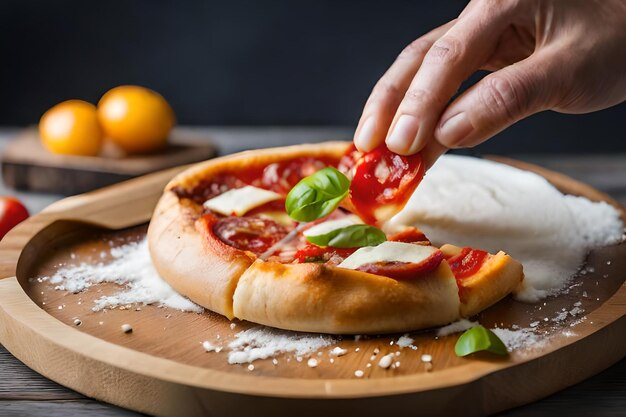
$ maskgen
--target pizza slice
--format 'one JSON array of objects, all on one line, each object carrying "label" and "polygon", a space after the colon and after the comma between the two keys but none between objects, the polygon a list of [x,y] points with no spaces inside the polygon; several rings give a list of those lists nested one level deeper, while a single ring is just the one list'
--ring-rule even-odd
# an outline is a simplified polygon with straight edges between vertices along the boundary
[{"label": "pizza slice", "polygon": [[402,208],[423,176],[424,170],[420,155],[402,158],[381,147],[364,155],[345,143],[336,142],[247,152],[202,163],[182,173],[169,183],[156,209],[148,231],[149,246],[156,269],[175,289],[197,303],[229,318],[237,318],[284,329],[330,333],[380,333],[399,332],[443,325],[478,313],[510,293],[523,279],[522,266],[503,252],[494,255],[478,250],[451,246],[435,247],[420,230],[410,226],[396,233],[384,233],[385,222]]}]

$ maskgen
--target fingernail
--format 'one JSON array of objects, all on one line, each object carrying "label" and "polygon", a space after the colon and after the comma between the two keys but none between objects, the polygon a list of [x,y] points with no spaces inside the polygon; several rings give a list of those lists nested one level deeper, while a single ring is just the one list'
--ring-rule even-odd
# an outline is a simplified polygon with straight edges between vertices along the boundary
[{"label": "fingernail", "polygon": [[473,127],[470,122],[465,113],[461,112],[449,118],[441,124],[438,134],[438,138],[439,142],[448,147],[461,147],[465,138],[473,131]]},{"label": "fingernail", "polygon": [[356,137],[354,141],[357,148],[361,150],[366,152],[372,150],[374,147],[375,121],[374,116],[369,116],[362,125],[357,137]]},{"label": "fingernail", "polygon": [[405,154],[411,150],[416,139],[419,126],[417,118],[411,115],[406,114],[399,117],[391,133],[386,140],[386,144],[391,151],[398,153]]}]

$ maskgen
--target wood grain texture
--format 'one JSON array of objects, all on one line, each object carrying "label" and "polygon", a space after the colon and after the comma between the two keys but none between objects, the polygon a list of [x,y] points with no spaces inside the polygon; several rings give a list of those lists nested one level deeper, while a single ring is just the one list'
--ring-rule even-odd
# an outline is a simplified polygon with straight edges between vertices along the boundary
[{"label": "wood grain texture", "polygon": [[174,129],[166,149],[159,153],[140,155],[124,155],[114,148],[105,146],[101,155],[93,157],[52,154],[43,148],[36,128],[27,128],[16,139],[7,145],[2,154],[2,174],[5,184],[10,187],[22,190],[61,193],[66,195],[84,192],[157,171],[177,166],[205,160],[216,154],[215,146],[211,144],[210,138],[205,137],[203,143],[197,141],[195,136],[191,140],[185,130]]},{"label": "wood grain texture", "polygon": [[[41,376],[17,360],[1,346],[0,348],[0,385],[0,416],[23,417],[53,416],[76,417],[90,414],[123,417],[140,415],[105,403],[96,403]],[[619,363],[595,376],[568,389],[552,395],[531,405],[513,409],[499,414],[503,417],[534,417],[553,416],[572,412],[578,416],[609,417],[622,417],[626,408],[626,366],[626,359],[622,359]]]},{"label": "wood grain texture", "polygon": [[91,415],[101,417],[139,417],[140,414],[114,406],[98,403],[85,399],[83,400],[74,400],[70,401],[66,400],[54,402],[44,401],[0,401],[0,416],[15,417],[61,417],[84,416]]},{"label": "wood grain texture", "polygon": [[0,345],[0,375],[4,375],[0,380],[0,401],[15,400],[68,400],[83,399],[84,397],[78,393],[69,391],[60,385],[52,381],[38,377],[39,375],[23,364],[13,360],[13,356]]},{"label": "wood grain texture", "polygon": [[[0,332],[0,338],[10,350],[36,370],[88,395],[144,411],[173,416],[176,412],[225,414],[235,411],[255,411],[255,415],[268,415],[287,409],[302,409],[302,415],[334,414],[358,410],[366,416],[388,411],[391,402],[396,410],[413,410],[418,403],[426,413],[448,413],[466,408],[462,401],[450,401],[450,398],[482,398],[475,410],[465,410],[468,415],[492,412],[532,400],[569,385],[624,357],[623,333],[626,329],[623,275],[614,275],[611,284],[598,285],[599,304],[588,303],[588,320],[576,328],[577,336],[557,341],[525,358],[512,355],[510,361],[477,360],[469,362],[443,356],[452,341],[440,343],[441,351],[434,351],[435,371],[426,374],[421,363],[408,352],[398,375],[379,374],[365,380],[348,379],[348,375],[369,356],[366,349],[350,358],[342,369],[316,369],[281,367],[277,370],[259,365],[253,375],[244,369],[231,367],[198,350],[198,340],[174,357],[171,350],[146,351],[151,345],[158,350],[161,344],[177,338],[175,333],[156,334],[148,344],[139,331],[130,338],[122,339],[119,329],[120,320],[127,319],[128,311],[113,310],[106,313],[110,327],[90,329],[87,321],[79,330],[67,325],[71,308],[43,310],[26,297],[14,274],[16,260],[21,248],[30,242],[24,252],[22,265],[33,266],[52,242],[65,250],[68,239],[79,238],[84,227],[77,227],[75,223],[60,223],[42,232],[44,228],[57,220],[69,217],[113,228],[125,227],[146,221],[160,191],[148,191],[164,178],[157,176],[146,179],[146,184],[124,185],[83,197],[60,202],[15,230],[1,245],[2,257],[0,288],[2,295],[0,319],[6,325]],[[154,317],[160,316],[153,328],[163,327],[163,320],[178,320],[173,313],[169,318],[163,318],[163,309],[147,309],[133,313],[142,326],[149,326]],[[619,259],[620,247],[596,252],[599,272],[603,260]],[[23,287],[27,288],[28,268],[22,266],[16,270]],[[505,310],[498,310],[496,305],[492,318],[507,319]],[[172,329],[183,333],[184,325],[167,325],[165,330]],[[219,327],[219,317],[201,318]],[[63,295],[65,306],[73,306],[70,295]],[[135,205],[123,204],[132,194]],[[148,319],[139,319],[143,313],[155,314]],[[590,356],[589,352],[599,351],[602,345],[602,354]],[[55,314],[62,321],[50,320],[50,314]],[[43,358],[66,358],[42,362]],[[187,361],[205,361],[201,364],[180,362]],[[614,265],[618,273],[625,270],[618,265]],[[275,372],[292,372],[291,377]],[[581,363],[581,367],[571,367],[571,363]],[[60,233],[65,238],[54,240]],[[150,398],[140,398],[140,392]]]}]

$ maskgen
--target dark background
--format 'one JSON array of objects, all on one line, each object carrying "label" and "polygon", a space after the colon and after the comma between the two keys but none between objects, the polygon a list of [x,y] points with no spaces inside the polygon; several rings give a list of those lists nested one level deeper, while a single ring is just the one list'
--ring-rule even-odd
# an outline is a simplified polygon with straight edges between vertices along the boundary
[{"label": "dark background", "polygon": [[[122,84],[137,84],[149,87],[163,94],[173,106],[181,124],[210,125],[355,125],[371,88],[405,45],[423,33],[455,17],[465,5],[466,1],[333,1],[327,0],[305,1],[169,1],[1,0],[0,12],[0,125],[25,125],[35,123],[46,109],[62,100],[78,98],[94,102],[109,88]],[[482,147],[483,152],[609,152],[626,150],[625,129],[626,104],[588,115],[568,115],[546,112],[519,123]]]}]

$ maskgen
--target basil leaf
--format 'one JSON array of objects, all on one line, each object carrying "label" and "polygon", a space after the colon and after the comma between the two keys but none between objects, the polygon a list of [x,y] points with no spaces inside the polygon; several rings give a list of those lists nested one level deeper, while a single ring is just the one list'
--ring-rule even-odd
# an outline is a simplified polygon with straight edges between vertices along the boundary
[{"label": "basil leaf", "polygon": [[304,178],[288,193],[285,205],[286,210],[290,217],[296,220],[306,222],[315,220],[326,216],[336,209],[344,198],[348,195],[350,182],[346,176],[334,168],[327,167],[310,176]]},{"label": "basil leaf", "polygon": [[500,355],[507,355],[508,352],[506,347],[496,334],[482,326],[478,325],[468,330],[460,336],[455,346],[455,352],[457,356],[465,356],[480,351],[486,351]]},{"label": "basil leaf", "polygon": [[308,241],[318,246],[328,246],[338,248],[351,248],[367,246],[375,246],[386,241],[386,236],[380,229],[364,224],[355,224],[343,228],[337,229],[323,235],[311,236],[305,237]]}]

